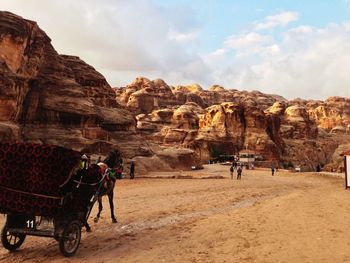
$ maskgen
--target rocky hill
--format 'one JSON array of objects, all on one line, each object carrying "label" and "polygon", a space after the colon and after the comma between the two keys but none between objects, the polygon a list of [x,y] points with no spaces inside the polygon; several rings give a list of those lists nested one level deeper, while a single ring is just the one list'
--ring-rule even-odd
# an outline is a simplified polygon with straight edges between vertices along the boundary
[{"label": "rocky hill", "polygon": [[211,87],[207,90],[197,85],[171,87],[161,79],[151,81],[146,78],[138,78],[128,86],[119,88],[111,88],[104,77],[92,67],[77,57],[58,54],[52,46],[50,38],[40,29],[36,23],[7,12],[0,12],[0,141],[26,141],[61,145],[92,154],[103,155],[114,148],[119,148],[127,159],[134,158],[139,165],[139,170],[152,170],[187,169],[193,165],[197,166],[220,154],[232,154],[246,148],[256,151],[267,163],[273,161],[279,162],[281,166],[301,165],[307,169],[314,169],[317,164],[325,165],[329,169],[337,169],[340,162],[332,162],[333,154],[337,149],[350,142],[350,99],[334,97],[323,101],[309,101],[300,99],[289,101],[280,96],[265,94],[258,91],[249,92],[223,88],[217,85]]},{"label": "rocky hill", "polygon": [[332,155],[339,146],[349,143],[350,137],[350,98],[331,97],[325,101],[310,101],[299,99],[289,101],[278,95],[264,94],[258,91],[247,92],[229,89],[216,85],[206,90],[196,84],[185,86],[170,87],[162,79],[152,80],[140,77],[128,86],[120,88],[115,88],[116,97],[119,104],[123,105],[136,115],[136,129],[148,140],[167,147],[178,145],[192,149],[200,159],[202,163],[206,163],[211,157],[222,154],[233,154],[247,148],[256,152],[268,163],[273,161],[279,162],[280,166],[287,167],[298,165],[302,166],[305,170],[314,170],[317,165],[323,166],[328,164],[328,169],[337,169],[340,163],[332,165]]}]

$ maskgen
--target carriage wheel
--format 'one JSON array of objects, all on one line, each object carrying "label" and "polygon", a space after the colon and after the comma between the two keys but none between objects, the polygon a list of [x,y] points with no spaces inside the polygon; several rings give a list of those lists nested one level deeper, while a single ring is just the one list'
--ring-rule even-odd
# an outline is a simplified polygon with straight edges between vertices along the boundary
[{"label": "carriage wheel", "polygon": [[3,247],[10,251],[13,251],[20,247],[23,243],[25,239],[26,235],[24,234],[15,233],[11,233],[8,231],[8,227],[5,225],[2,230],[1,233],[1,241],[3,245]]},{"label": "carriage wheel", "polygon": [[79,222],[80,221],[72,221],[64,228],[62,236],[60,239],[59,244],[60,250],[63,255],[67,257],[73,256],[76,252],[79,246],[81,238],[81,226]]}]

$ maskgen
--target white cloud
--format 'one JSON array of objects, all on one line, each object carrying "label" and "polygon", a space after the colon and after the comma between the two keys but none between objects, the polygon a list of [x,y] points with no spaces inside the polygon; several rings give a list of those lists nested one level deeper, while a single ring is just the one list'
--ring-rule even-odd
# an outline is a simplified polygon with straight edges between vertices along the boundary
[{"label": "white cloud", "polygon": [[288,98],[293,98],[298,97],[324,99],[330,96],[341,96],[350,97],[350,74],[347,72],[350,67],[350,29],[347,23],[339,25],[337,24],[330,24],[324,28],[315,28],[308,26],[302,26],[291,29],[284,34],[283,41],[279,44],[275,43],[268,45],[260,45],[260,54],[252,53],[250,57],[242,57],[236,56],[234,61],[229,67],[223,68],[217,72],[216,78],[224,85],[244,89],[257,89],[269,93],[274,93],[282,95]]},{"label": "white cloud", "polygon": [[1,8],[15,13],[29,19],[37,21],[39,25],[50,37],[54,46],[59,53],[77,55],[105,75],[112,86],[123,86],[130,83],[136,76],[145,76],[149,78],[162,78],[171,85],[186,84],[196,82],[205,87],[217,83],[229,88],[247,89],[279,94],[286,97],[324,98],[335,95],[350,97],[350,36],[350,21],[339,24],[331,24],[323,28],[318,28],[307,25],[292,28],[278,36],[282,41],[274,40],[276,36],[254,31],[288,25],[299,18],[296,12],[286,12],[265,18],[261,23],[256,22],[253,32],[237,33],[227,37],[214,51],[200,54],[196,48],[200,45],[200,36],[201,28],[196,20],[194,11],[184,5],[159,6],[150,0],[104,0],[96,1],[90,0],[62,1],[30,0],[1,0]]},{"label": "white cloud", "polygon": [[267,46],[265,50],[267,55],[275,55],[279,54],[281,50],[279,46],[277,44],[273,44],[269,46]]},{"label": "white cloud", "polygon": [[175,30],[170,29],[168,33],[168,37],[170,40],[174,40],[180,43],[184,43],[185,44],[193,41],[197,39],[198,35],[198,32],[195,31],[186,33],[174,31]]},{"label": "white cloud", "polygon": [[225,41],[224,43],[224,47],[228,48],[237,49],[243,49],[250,48],[266,44],[267,43],[271,42],[271,38],[270,36],[262,35],[258,33],[254,32],[250,32],[248,33],[244,33],[242,34],[229,36]]},{"label": "white cloud", "polygon": [[257,59],[251,55],[256,54],[260,55],[268,50],[269,48],[270,52],[277,49],[277,45],[274,45],[273,38],[269,35],[264,35],[254,32],[246,32],[248,33],[243,33],[236,35],[232,35],[226,38],[223,44],[224,49],[231,50],[234,52],[236,60],[240,60],[242,62],[244,59],[244,65]]},{"label": "white cloud", "polygon": [[297,12],[293,12],[289,11],[287,12],[283,12],[279,14],[272,16],[267,16],[264,20],[263,22],[257,22],[256,21],[255,30],[262,30],[274,28],[280,26],[285,26],[289,24],[291,22],[298,20],[299,15]]},{"label": "white cloud", "polygon": [[[57,1],[35,0],[2,0],[1,8],[15,13],[28,19],[37,21],[40,27],[49,35],[56,50],[60,53],[80,56],[83,60],[92,65],[105,76],[112,86],[125,85],[129,83],[136,77],[142,74],[165,78],[167,72],[180,72],[183,77],[193,83],[198,76],[198,72],[204,72],[208,76],[207,67],[199,56],[191,50],[190,42],[196,40],[198,27],[198,23],[195,19],[191,9],[181,5],[166,7],[160,6],[148,0],[103,0],[99,1],[87,0],[77,0],[73,1],[65,0]],[[134,77],[130,77],[134,71]],[[184,69],[188,70],[183,74]]]}]

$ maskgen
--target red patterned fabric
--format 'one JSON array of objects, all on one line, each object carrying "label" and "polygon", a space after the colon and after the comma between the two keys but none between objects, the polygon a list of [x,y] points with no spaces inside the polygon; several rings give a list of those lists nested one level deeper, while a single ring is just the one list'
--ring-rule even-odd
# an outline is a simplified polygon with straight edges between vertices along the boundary
[{"label": "red patterned fabric", "polygon": [[[66,182],[71,172],[79,163],[80,157],[80,153],[72,150],[57,146],[40,144],[24,143],[16,143],[12,144],[6,143],[0,143],[0,212],[3,213],[15,212],[13,213],[31,214],[53,216],[58,213],[60,209],[60,185]],[[57,199],[44,196],[58,197]]]}]

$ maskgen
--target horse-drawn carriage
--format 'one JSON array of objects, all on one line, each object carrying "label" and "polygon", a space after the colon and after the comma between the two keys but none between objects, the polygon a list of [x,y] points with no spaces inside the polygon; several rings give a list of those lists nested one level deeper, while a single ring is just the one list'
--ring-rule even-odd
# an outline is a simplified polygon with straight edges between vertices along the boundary
[{"label": "horse-drawn carriage", "polygon": [[98,166],[92,166],[88,169],[79,169],[81,153],[61,147],[48,145],[21,143],[9,144],[0,144],[0,213],[6,214],[6,222],[1,233],[1,240],[3,247],[11,251],[21,247],[27,235],[47,237],[53,237],[58,241],[61,253],[65,256],[73,256],[79,247],[81,236],[81,230],[84,225],[88,228],[87,220],[97,196],[96,192],[102,184],[103,177],[99,176]]}]

